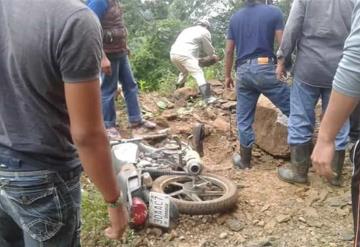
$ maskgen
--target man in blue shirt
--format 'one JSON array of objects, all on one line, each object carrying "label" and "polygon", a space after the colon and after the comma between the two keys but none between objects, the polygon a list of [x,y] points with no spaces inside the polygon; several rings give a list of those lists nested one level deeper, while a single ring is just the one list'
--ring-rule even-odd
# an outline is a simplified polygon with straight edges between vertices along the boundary
[{"label": "man in blue shirt", "polygon": [[283,16],[280,10],[274,6],[264,4],[266,1],[256,0],[245,0],[245,7],[236,12],[231,18],[228,33],[226,46],[225,71],[225,81],[228,88],[234,87],[231,71],[233,64],[235,46],[236,48],[236,65],[237,83],[236,87],[237,93],[237,121],[238,133],[240,141],[240,156],[234,155],[235,166],[244,169],[250,167],[252,145],[253,145],[255,138],[252,127],[257,103],[260,94],[264,94],[267,97],[287,116],[289,115],[289,89],[288,85],[276,79],[275,69],[276,59],[273,51],[274,47],[274,38],[279,43],[281,42],[283,30]]}]

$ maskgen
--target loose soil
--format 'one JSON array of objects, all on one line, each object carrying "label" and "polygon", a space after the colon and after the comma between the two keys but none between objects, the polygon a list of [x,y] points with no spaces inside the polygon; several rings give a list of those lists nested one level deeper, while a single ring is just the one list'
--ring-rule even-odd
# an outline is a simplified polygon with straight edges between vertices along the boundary
[{"label": "loose soil", "polygon": [[[347,157],[344,171],[344,181],[343,186],[339,188],[331,187],[327,182],[320,178],[310,169],[309,176],[311,182],[307,185],[293,185],[280,181],[277,176],[276,170],[278,166],[289,161],[275,158],[256,147],[253,152],[252,169],[244,171],[233,168],[231,161],[232,150],[238,150],[238,145],[236,140],[235,117],[234,112],[213,107],[207,110],[196,100],[187,104],[182,110],[187,109],[188,114],[180,114],[175,102],[175,108],[170,110],[178,113],[176,118],[170,121],[160,118],[161,112],[157,106],[157,101],[160,97],[154,93],[142,96],[141,100],[146,109],[152,109],[144,114],[167,124],[171,129],[172,133],[179,134],[186,141],[191,133],[191,127],[198,122],[206,123],[208,133],[204,145],[204,163],[207,171],[228,177],[237,184],[239,192],[237,207],[231,211],[220,215],[194,216],[182,215],[176,228],[166,231],[156,228],[148,228],[135,232],[129,244],[121,243],[111,246],[153,246],[160,247],[164,246],[185,247],[240,246],[249,247],[268,246],[291,247],[326,247],[330,246],[339,247],[351,247],[353,238],[350,189],[351,167]],[[231,131],[218,129],[209,124],[214,117],[220,116],[232,123]],[[124,137],[131,134],[125,126],[120,126]],[[121,123],[126,123],[126,119],[122,119]],[[143,134],[135,131],[134,135]],[[84,246],[100,246],[87,244]],[[229,117],[231,112],[231,122]]]}]

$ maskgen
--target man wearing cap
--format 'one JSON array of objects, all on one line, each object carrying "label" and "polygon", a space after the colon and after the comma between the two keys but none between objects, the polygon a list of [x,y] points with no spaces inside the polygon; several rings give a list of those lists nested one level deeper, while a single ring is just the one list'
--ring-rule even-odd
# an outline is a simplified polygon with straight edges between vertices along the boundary
[{"label": "man wearing cap", "polygon": [[240,141],[240,155],[234,154],[234,163],[235,167],[243,169],[249,168],[250,166],[252,148],[255,138],[252,126],[257,102],[261,93],[268,97],[287,117],[289,114],[289,88],[287,84],[276,79],[275,71],[276,61],[273,51],[274,43],[274,38],[279,43],[281,42],[283,26],[283,15],[279,8],[271,5],[265,5],[265,1],[255,0],[245,0],[245,7],[236,12],[231,18],[227,37],[225,59],[225,80],[228,88],[234,87],[231,71],[233,66],[234,51],[236,46],[236,64],[235,64],[237,79],[236,89],[237,93],[237,121],[238,133]]},{"label": "man wearing cap", "polygon": [[210,23],[206,20],[199,20],[197,25],[187,28],[180,33],[175,42],[171,47],[170,56],[172,63],[178,68],[180,72],[177,83],[177,87],[183,87],[189,74],[195,78],[201,94],[206,104],[211,104],[217,101],[215,97],[211,96],[210,87],[205,78],[203,71],[200,66],[199,63],[200,54],[204,54],[217,62],[218,58],[215,54],[215,50],[211,42],[211,35],[209,31]]}]

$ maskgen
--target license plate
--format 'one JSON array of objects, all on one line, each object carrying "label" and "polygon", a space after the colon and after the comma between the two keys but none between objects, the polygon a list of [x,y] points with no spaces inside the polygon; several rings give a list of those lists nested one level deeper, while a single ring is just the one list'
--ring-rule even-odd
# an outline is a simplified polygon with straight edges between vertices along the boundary
[{"label": "license plate", "polygon": [[150,192],[149,209],[149,220],[150,224],[151,224],[162,227],[169,228],[170,226],[170,197],[167,195],[155,192]]}]

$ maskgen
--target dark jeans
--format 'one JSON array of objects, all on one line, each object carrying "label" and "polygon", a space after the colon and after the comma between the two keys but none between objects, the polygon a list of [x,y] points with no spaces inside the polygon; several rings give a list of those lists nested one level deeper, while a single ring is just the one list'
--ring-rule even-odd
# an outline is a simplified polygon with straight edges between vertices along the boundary
[{"label": "dark jeans", "polygon": [[279,81],[276,79],[275,70],[275,64],[269,64],[263,65],[257,64],[256,58],[247,63],[239,66],[237,70],[237,81],[236,85],[237,95],[237,124],[240,143],[243,147],[249,147],[255,142],[255,137],[252,126],[254,121],[256,106],[260,94],[264,94],[272,103],[282,111],[284,115],[289,116],[290,112],[290,91],[287,84]]},{"label": "dark jeans", "polygon": [[359,140],[354,147],[352,152],[351,153],[351,159],[354,167],[353,172],[351,187],[352,201],[352,206],[354,223],[355,241],[354,246],[356,247],[360,247],[360,220],[359,216],[360,210],[360,160],[360,147]]},{"label": "dark jeans", "polygon": [[360,139],[360,105],[359,103],[350,116],[350,131],[349,135],[350,139],[350,142],[355,143],[356,141]]},{"label": "dark jeans", "polygon": [[116,127],[116,116],[115,97],[116,95],[118,82],[121,83],[127,109],[128,117],[130,123],[137,123],[141,122],[142,118],[138,98],[138,86],[134,78],[129,62],[127,54],[123,54],[115,57],[108,56],[111,63],[112,74],[108,76],[109,75],[103,75],[102,78],[101,90],[102,96],[102,107],[104,123],[106,128]]},{"label": "dark jeans", "polygon": [[81,202],[80,179],[80,172],[71,176],[63,177],[58,173],[47,170],[28,172],[16,172],[0,171],[0,247],[75,247],[80,246],[80,206]]}]

